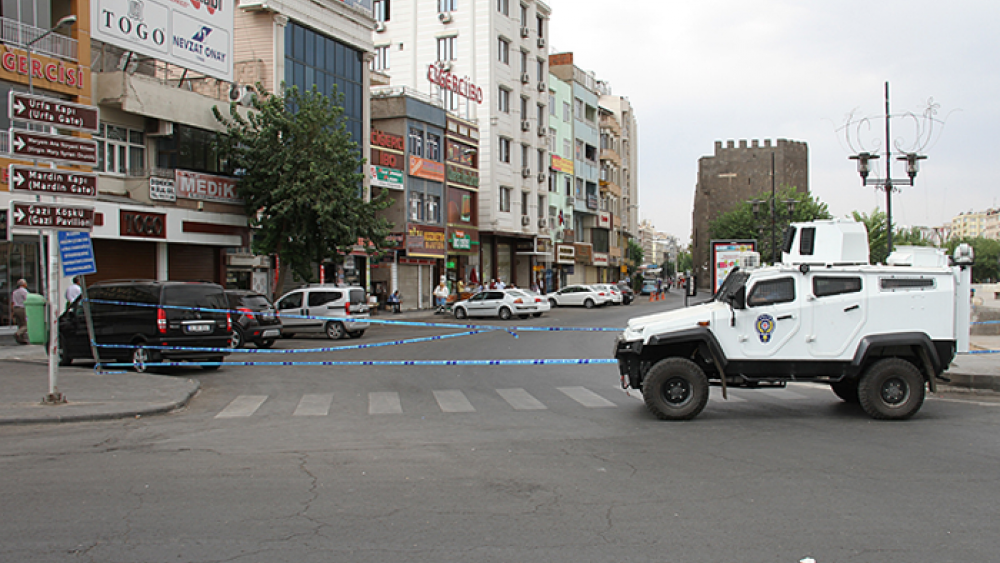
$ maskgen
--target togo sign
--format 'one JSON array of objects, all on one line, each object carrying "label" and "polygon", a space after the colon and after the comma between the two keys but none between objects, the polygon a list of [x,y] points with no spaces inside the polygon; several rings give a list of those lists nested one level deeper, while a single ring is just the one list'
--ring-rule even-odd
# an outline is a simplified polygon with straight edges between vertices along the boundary
[{"label": "togo sign", "polygon": [[162,239],[166,239],[166,214],[132,211],[120,210],[120,235],[124,236],[148,238]]}]

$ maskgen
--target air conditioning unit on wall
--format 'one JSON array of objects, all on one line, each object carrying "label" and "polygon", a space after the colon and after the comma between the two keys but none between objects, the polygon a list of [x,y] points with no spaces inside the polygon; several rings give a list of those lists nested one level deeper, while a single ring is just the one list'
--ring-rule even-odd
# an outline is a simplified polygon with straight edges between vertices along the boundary
[{"label": "air conditioning unit on wall", "polygon": [[526,226],[530,225],[530,216],[526,215],[522,215],[522,226]]},{"label": "air conditioning unit on wall", "polygon": [[441,12],[438,16],[439,21],[446,24],[451,22],[452,20],[452,16],[450,12]]},{"label": "air conditioning unit on wall", "polygon": [[520,34],[522,38],[526,38],[529,37],[530,33],[530,29],[527,27],[521,27],[520,30]]},{"label": "air conditioning unit on wall", "polygon": [[530,168],[522,168],[522,176],[523,178],[527,178],[531,176],[531,172]]},{"label": "air conditioning unit on wall", "polygon": [[545,182],[547,178],[546,174],[544,173],[539,173],[538,176],[538,182],[541,183]]},{"label": "air conditioning unit on wall", "polygon": [[546,42],[545,44],[545,39],[541,37],[539,37],[537,41],[537,44],[538,48],[545,48]]},{"label": "air conditioning unit on wall", "polygon": [[546,92],[548,89],[547,84],[544,82],[539,82],[537,86],[538,91],[541,92]]},{"label": "air conditioning unit on wall", "polygon": [[384,23],[380,21],[379,21],[375,23],[374,30],[379,33],[384,32],[386,28]]},{"label": "air conditioning unit on wall", "polygon": [[522,131],[530,131],[530,122],[527,120],[522,120],[521,123],[521,127]]}]

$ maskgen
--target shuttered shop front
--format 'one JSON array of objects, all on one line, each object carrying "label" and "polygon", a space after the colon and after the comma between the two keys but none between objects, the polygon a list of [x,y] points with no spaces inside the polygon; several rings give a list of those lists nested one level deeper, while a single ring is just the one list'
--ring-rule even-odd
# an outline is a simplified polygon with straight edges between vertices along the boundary
[{"label": "shuttered shop front", "polygon": [[156,279],[157,275],[156,258],[156,243],[125,240],[99,239],[92,239],[97,269],[97,273],[86,276],[88,285],[103,280],[128,279]]},{"label": "shuttered shop front", "polygon": [[220,248],[215,246],[180,244],[168,244],[168,279],[176,281],[208,281],[222,284],[219,263]]}]

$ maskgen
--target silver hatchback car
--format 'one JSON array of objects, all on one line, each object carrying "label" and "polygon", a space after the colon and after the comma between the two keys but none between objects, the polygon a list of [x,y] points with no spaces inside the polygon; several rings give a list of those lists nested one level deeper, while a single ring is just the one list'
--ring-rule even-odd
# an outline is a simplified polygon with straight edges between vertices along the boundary
[{"label": "silver hatchback car", "polygon": [[346,337],[360,338],[370,325],[369,321],[370,317],[364,288],[356,287],[319,284],[292,290],[277,300],[276,305],[283,325],[282,336],[288,339],[299,333],[325,333],[328,338],[336,340]]}]

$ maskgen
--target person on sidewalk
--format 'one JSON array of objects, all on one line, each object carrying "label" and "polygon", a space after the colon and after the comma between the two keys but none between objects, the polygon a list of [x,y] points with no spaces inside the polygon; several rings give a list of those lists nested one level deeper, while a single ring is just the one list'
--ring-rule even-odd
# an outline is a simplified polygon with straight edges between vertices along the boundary
[{"label": "person on sidewalk", "polygon": [[74,303],[77,298],[82,294],[82,290],[79,284],[79,278],[75,276],[72,280],[71,285],[66,289],[65,296],[67,300],[67,308]]},{"label": "person on sidewalk", "polygon": [[28,344],[27,329],[27,322],[25,308],[25,304],[28,294],[26,279],[19,279],[16,284],[17,287],[11,297],[11,302],[13,321],[18,328],[15,334],[15,340],[20,344]]},{"label": "person on sidewalk", "polygon": [[450,292],[446,284],[444,276],[442,276],[439,284],[435,289],[433,293],[437,307],[435,313],[443,313],[447,312],[447,302]]},{"label": "person on sidewalk", "polygon": [[388,298],[387,302],[392,308],[392,313],[396,314],[400,313],[400,306],[401,300],[399,290],[395,290]]}]

